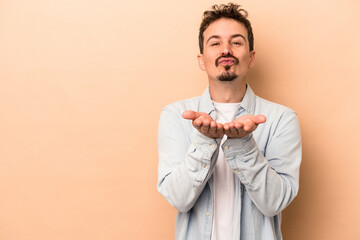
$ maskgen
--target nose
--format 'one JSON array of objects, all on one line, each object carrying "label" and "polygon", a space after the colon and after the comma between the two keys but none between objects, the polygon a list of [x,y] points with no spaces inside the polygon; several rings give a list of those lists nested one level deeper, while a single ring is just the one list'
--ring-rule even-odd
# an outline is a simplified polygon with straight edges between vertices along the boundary
[{"label": "nose", "polygon": [[221,54],[223,56],[227,56],[225,55],[231,54],[232,56],[232,52],[230,44],[223,44],[223,49],[222,47]]}]

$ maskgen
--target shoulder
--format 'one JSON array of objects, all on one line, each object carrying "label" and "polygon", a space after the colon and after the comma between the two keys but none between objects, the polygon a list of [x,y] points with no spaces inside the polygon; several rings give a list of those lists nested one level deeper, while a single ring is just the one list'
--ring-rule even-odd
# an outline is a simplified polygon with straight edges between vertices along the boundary
[{"label": "shoulder", "polygon": [[191,139],[191,133],[194,129],[192,126],[192,121],[187,120],[182,117],[182,113],[187,110],[198,111],[199,107],[200,97],[194,97],[192,98],[186,99],[174,102],[168,105],[163,108],[160,116],[159,127],[159,137],[163,133],[169,134],[171,133],[178,138],[181,136],[185,137],[185,139]]},{"label": "shoulder", "polygon": [[279,139],[279,137],[285,140],[293,141],[297,142],[301,139],[300,126],[298,119],[297,114],[294,110],[286,106],[273,102],[269,101],[257,96],[256,99],[255,114],[261,114],[266,116],[266,121],[264,124],[260,124],[254,135],[261,149],[265,149],[274,139]]},{"label": "shoulder", "polygon": [[270,101],[257,96],[256,98],[255,115],[260,114],[265,115],[267,119],[265,123],[259,126],[261,130],[268,131],[271,135],[275,135],[285,131],[286,132],[291,131],[294,133],[300,131],[300,127],[298,117],[296,112],[292,109],[286,106],[276,103]]},{"label": "shoulder", "polygon": [[163,112],[167,112],[172,113],[176,115],[181,115],[184,111],[189,110],[198,111],[200,99],[200,95],[196,97],[190,98],[182,100],[177,101],[169,104],[162,109]]},{"label": "shoulder", "polygon": [[285,116],[296,115],[296,112],[292,109],[288,107],[262,98],[258,96],[256,96],[255,101],[255,112],[258,114],[262,114],[279,118],[280,117]]}]

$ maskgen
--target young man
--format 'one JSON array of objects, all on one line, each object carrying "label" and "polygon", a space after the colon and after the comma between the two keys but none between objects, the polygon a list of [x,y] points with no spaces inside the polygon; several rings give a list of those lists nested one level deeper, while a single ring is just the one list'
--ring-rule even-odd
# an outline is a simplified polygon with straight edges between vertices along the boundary
[{"label": "young man", "polygon": [[281,220],[281,211],[296,197],[299,186],[299,170],[301,159],[301,143],[300,130],[296,113],[290,109],[257,97],[246,82],[247,71],[254,65],[255,59],[252,28],[247,18],[247,12],[235,4],[214,5],[211,10],[204,13],[199,35],[200,54],[198,56],[199,67],[208,74],[209,86],[202,96],[173,103],[163,109],[160,120],[158,140],[159,154],[159,169],[158,190],[178,211],[176,222],[176,239],[191,239],[195,240],[212,239],[222,240],[239,239],[243,240],[272,239],[282,239],[280,226]]}]

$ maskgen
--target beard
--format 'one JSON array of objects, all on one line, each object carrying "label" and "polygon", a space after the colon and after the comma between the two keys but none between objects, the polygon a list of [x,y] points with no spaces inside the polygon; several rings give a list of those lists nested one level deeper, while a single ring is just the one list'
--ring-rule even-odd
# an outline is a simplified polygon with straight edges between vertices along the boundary
[{"label": "beard", "polygon": [[232,81],[236,79],[237,77],[237,75],[235,73],[226,71],[227,72],[222,73],[221,75],[217,76],[217,79],[220,81]]},{"label": "beard", "polygon": [[228,71],[228,70],[230,67],[231,66],[225,66],[229,68],[225,68],[226,71],[225,71],[221,74],[216,78],[220,81],[231,81],[235,80],[238,76],[233,72]]}]

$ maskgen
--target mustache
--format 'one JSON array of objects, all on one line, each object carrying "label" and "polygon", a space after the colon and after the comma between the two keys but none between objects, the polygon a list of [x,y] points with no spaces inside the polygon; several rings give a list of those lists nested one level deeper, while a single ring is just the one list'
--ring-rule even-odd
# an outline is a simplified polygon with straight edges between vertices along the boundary
[{"label": "mustache", "polygon": [[232,58],[234,59],[234,63],[235,65],[239,63],[239,59],[232,55],[228,53],[227,55],[223,55],[219,57],[215,60],[215,64],[217,68],[219,64],[219,61],[223,58]]}]

